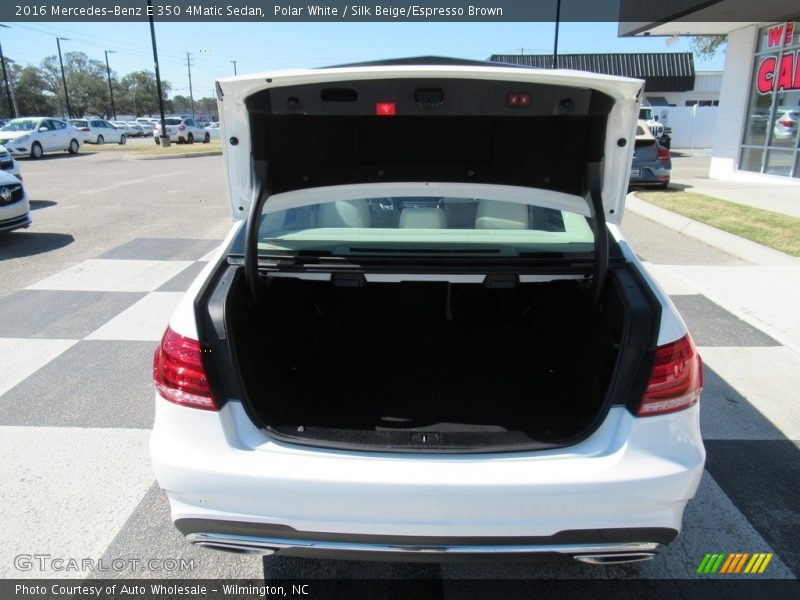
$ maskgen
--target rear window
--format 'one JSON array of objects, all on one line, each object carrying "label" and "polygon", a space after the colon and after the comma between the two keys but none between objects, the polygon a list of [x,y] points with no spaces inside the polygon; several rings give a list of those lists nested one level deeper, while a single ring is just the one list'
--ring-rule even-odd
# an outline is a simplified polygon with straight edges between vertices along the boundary
[{"label": "rear window", "polygon": [[279,253],[311,252],[347,256],[406,254],[417,256],[450,254],[494,257],[519,255],[532,252],[592,252],[594,238],[588,217],[575,212],[502,200],[470,197],[372,197],[322,202],[276,211],[270,210],[270,199],[266,202],[259,229],[259,251],[266,254]]},{"label": "rear window", "polygon": [[179,125],[182,123],[182,119],[176,118],[166,118],[165,121],[166,125]]},{"label": "rear window", "polygon": [[72,120],[71,123],[76,127],[88,127],[88,122],[85,120]]}]

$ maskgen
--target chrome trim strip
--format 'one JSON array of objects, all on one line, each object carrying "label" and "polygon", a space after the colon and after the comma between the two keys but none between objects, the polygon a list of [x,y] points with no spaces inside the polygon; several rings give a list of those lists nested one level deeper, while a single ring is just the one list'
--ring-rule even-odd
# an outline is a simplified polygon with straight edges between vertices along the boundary
[{"label": "chrome trim strip", "polygon": [[565,555],[582,554],[598,555],[620,553],[640,556],[647,553],[654,553],[660,549],[661,544],[648,542],[632,542],[581,544],[513,545],[494,546],[472,545],[427,545],[362,543],[246,536],[232,534],[192,533],[185,536],[190,543],[225,550],[245,552],[256,554],[271,554],[289,549],[317,550],[323,552],[366,552],[400,554],[467,554],[471,555],[556,553]]}]

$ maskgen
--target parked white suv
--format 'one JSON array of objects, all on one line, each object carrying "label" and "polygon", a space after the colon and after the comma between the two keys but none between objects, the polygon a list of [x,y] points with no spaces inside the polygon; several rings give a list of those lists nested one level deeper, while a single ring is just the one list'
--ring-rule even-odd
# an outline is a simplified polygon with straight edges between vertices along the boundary
[{"label": "parked white suv", "polygon": [[[178,143],[187,143],[191,144],[196,141],[206,143],[210,142],[210,133],[201,127],[192,118],[172,117],[165,118],[165,121],[167,134],[171,141],[175,141]],[[156,144],[160,144],[161,126],[160,120],[155,125],[154,135]]]},{"label": "parked white suv", "polygon": [[642,81],[580,72],[484,66],[384,63],[379,66],[300,70],[221,80],[220,110],[227,140],[224,157],[233,228],[217,254],[192,285],[173,316],[154,357],[156,416],[150,447],[158,482],[168,495],[175,525],[193,543],[217,549],[263,554],[407,557],[557,555],[594,563],[648,560],[678,535],[685,506],[699,486],[705,455],[699,428],[700,358],[675,307],[644,269],[620,232]]}]

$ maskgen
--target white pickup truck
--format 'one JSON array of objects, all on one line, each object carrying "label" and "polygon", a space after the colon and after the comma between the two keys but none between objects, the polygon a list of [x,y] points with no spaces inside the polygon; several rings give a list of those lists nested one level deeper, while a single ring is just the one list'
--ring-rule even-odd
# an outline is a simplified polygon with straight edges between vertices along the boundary
[{"label": "white pickup truck", "polygon": [[639,119],[647,122],[648,127],[653,135],[659,143],[661,145],[668,149],[670,148],[671,142],[671,127],[666,127],[658,121],[657,117],[654,117],[653,112],[651,107],[643,106],[639,108]]}]

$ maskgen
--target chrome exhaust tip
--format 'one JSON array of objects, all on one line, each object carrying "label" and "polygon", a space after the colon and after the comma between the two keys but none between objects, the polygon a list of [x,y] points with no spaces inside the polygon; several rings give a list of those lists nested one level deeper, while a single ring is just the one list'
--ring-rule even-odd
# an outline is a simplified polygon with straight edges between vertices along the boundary
[{"label": "chrome exhaust tip", "polygon": [[577,555],[572,558],[578,561],[595,565],[609,565],[629,563],[646,561],[654,559],[657,554],[649,552],[640,552],[636,553],[620,553],[598,554],[591,554]]},{"label": "chrome exhaust tip", "polygon": [[195,545],[207,548],[241,554],[256,556],[266,556],[274,554],[276,550],[269,548],[248,546],[236,544],[229,544],[221,542],[199,541],[193,543]]}]

